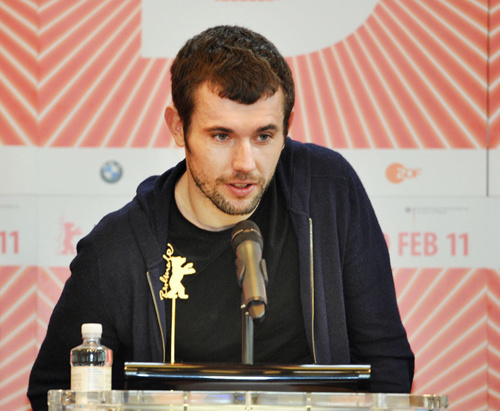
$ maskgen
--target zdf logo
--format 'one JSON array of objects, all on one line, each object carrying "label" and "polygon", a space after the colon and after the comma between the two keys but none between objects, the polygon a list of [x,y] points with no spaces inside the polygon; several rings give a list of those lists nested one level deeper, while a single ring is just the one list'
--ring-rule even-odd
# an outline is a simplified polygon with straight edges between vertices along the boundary
[{"label": "zdf logo", "polygon": [[421,174],[421,168],[417,168],[413,169],[412,168],[408,168],[399,163],[393,163],[387,167],[386,172],[386,177],[388,181],[394,184],[398,184],[405,180],[415,178]]}]

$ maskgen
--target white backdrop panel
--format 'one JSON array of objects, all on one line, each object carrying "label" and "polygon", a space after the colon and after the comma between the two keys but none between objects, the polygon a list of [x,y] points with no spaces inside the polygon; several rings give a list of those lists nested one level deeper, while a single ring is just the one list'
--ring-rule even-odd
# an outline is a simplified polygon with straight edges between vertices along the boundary
[{"label": "white backdrop panel", "polygon": [[392,197],[388,198],[371,197],[388,244],[393,267],[420,267],[424,268],[441,267],[447,268],[462,267],[499,267],[498,248],[498,234],[500,230],[500,199],[476,198],[458,198]]},{"label": "white backdrop panel", "polygon": [[39,217],[38,208],[37,197],[32,195],[16,196],[1,196],[0,197],[0,266],[17,265],[37,265],[37,250],[39,244],[37,226]]},{"label": "white backdrop panel", "polygon": [[285,56],[291,56],[309,53],[331,45],[341,40],[356,30],[372,12],[378,0],[358,0],[354,1],[334,0],[241,1],[193,0],[142,0],[142,56],[147,57],[162,57],[173,58],[186,40],[205,29],[218,24],[235,24],[247,27],[269,37]]},{"label": "white backdrop panel", "polygon": [[500,197],[500,147],[489,151],[489,196]]}]

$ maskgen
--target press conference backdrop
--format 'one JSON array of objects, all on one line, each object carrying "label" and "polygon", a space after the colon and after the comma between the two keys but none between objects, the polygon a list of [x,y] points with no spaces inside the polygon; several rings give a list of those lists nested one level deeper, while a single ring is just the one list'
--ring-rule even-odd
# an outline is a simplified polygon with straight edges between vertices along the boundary
[{"label": "press conference backdrop", "polygon": [[241,24],[266,34],[286,56],[296,79],[297,101],[291,137],[337,149],[356,167],[371,197],[389,246],[400,309],[417,360],[413,394],[436,393],[449,395],[452,409],[500,409],[500,0],[80,0],[70,1],[0,0],[0,409],[30,409],[25,394],[30,369],[45,333],[49,316],[65,282],[78,239],[90,231],[103,215],[120,207],[133,196],[137,184],[151,174],[160,174],[183,157],[164,125],[163,110],[170,101],[169,67],[177,50],[188,37],[213,24]]}]

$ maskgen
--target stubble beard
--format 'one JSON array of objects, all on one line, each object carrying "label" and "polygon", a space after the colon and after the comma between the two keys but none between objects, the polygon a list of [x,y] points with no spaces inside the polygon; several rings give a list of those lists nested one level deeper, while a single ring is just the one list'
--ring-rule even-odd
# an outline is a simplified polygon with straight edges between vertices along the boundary
[{"label": "stubble beard", "polygon": [[[258,178],[257,184],[259,191],[249,204],[243,207],[238,207],[230,202],[224,195],[217,191],[217,187],[218,187],[227,183],[228,178],[224,177],[220,177],[215,180],[215,185],[213,188],[209,188],[208,181],[197,175],[189,171],[196,185],[200,191],[216,208],[224,213],[232,216],[247,215],[253,212],[259,204],[263,195],[270,183],[271,179],[267,181],[262,177]],[[248,175],[239,173],[234,176],[237,179],[251,181],[256,180]]]}]

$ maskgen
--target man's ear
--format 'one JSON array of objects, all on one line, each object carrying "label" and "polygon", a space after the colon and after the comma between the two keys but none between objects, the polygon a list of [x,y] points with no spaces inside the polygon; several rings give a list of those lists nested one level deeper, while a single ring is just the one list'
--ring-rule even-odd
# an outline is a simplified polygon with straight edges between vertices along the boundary
[{"label": "man's ear", "polygon": [[289,132],[291,128],[293,123],[294,115],[295,113],[293,109],[292,108],[288,122],[288,130]]},{"label": "man's ear", "polygon": [[287,127],[288,132],[287,135],[284,136],[283,148],[285,147],[286,139],[288,136],[290,132],[291,127],[293,122],[294,116],[295,113],[293,109],[292,110],[289,117],[288,122],[288,129]]},{"label": "man's ear", "polygon": [[164,117],[168,127],[176,143],[180,147],[185,147],[184,134],[183,123],[178,113],[177,109],[173,106],[167,106],[164,113]]}]

